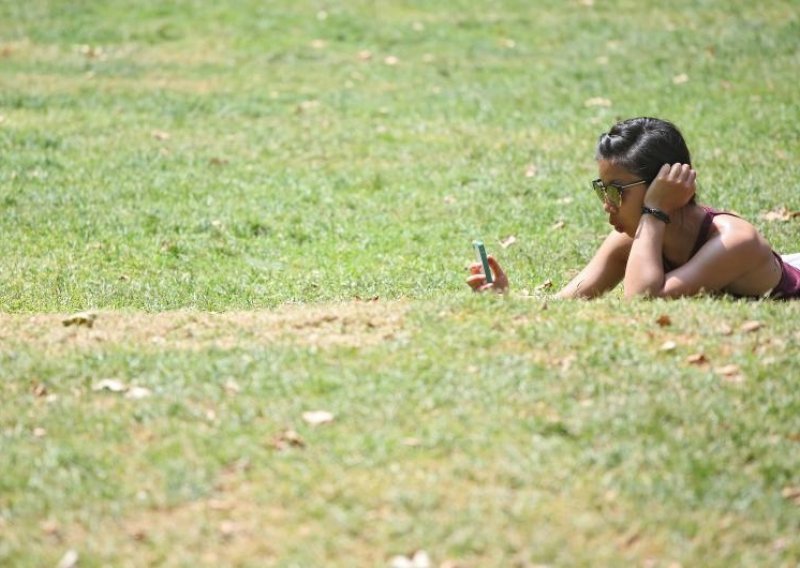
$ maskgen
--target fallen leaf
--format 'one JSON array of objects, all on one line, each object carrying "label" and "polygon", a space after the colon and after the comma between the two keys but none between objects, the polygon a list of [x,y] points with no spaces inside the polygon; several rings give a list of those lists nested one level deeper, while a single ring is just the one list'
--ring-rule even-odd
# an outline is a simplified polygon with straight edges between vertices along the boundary
[{"label": "fallen leaf", "polygon": [[160,130],[153,130],[151,134],[154,139],[161,141],[165,141],[170,139],[170,135],[168,132]]},{"label": "fallen leaf", "polygon": [[594,6],[594,0],[580,0],[580,4],[583,6],[587,7],[591,7]]},{"label": "fallen leaf", "polygon": [[613,104],[610,99],[599,97],[593,97],[588,99],[584,102],[584,106],[589,107],[609,107]]},{"label": "fallen leaf", "polygon": [[209,161],[210,164],[214,166],[221,166],[226,165],[230,162],[226,159],[216,157],[212,157]]},{"label": "fallen leaf", "polygon": [[399,62],[399,58],[395,56],[391,55],[388,56],[384,58],[384,62],[386,65],[393,66],[397,65]]},{"label": "fallen leaf", "polygon": [[33,387],[33,392],[34,396],[39,397],[43,397],[47,395],[48,394],[48,390],[46,386],[42,383],[38,383]]},{"label": "fallen leaf", "polygon": [[312,425],[319,425],[329,423],[334,420],[334,415],[327,411],[321,410],[319,411],[308,411],[303,413],[302,417],[304,421]]},{"label": "fallen leaf", "polygon": [[697,353],[689,355],[686,359],[687,364],[702,366],[709,363],[708,358],[702,353]]},{"label": "fallen leaf", "polygon": [[76,568],[78,565],[79,556],[77,551],[70,549],[64,554],[57,565],[57,568]]},{"label": "fallen leaf", "polygon": [[672,322],[670,316],[666,314],[662,314],[657,318],[656,323],[661,327],[663,327],[670,326]]},{"label": "fallen leaf", "polygon": [[58,522],[49,518],[48,520],[43,521],[40,525],[41,530],[46,534],[50,536],[58,536],[60,532],[60,526]]},{"label": "fallen leaf", "polygon": [[41,438],[46,436],[46,429],[45,429],[41,427],[37,427],[33,429],[33,436],[37,438]]},{"label": "fallen leaf", "polygon": [[102,379],[95,384],[92,388],[93,391],[97,391],[106,390],[112,392],[122,392],[126,391],[128,387],[121,381],[114,379]]},{"label": "fallen leaf", "polygon": [[448,205],[451,205],[456,203],[457,201],[455,197],[451,195],[448,195],[444,197],[444,203]]},{"label": "fallen leaf", "polygon": [[310,111],[319,107],[320,105],[319,101],[313,100],[308,100],[302,102],[298,104],[295,110],[297,114],[299,114]]},{"label": "fallen leaf", "polygon": [[322,49],[326,47],[327,46],[327,42],[321,39],[315,39],[310,42],[310,46],[315,49]]},{"label": "fallen leaf", "polygon": [[553,287],[553,283],[551,279],[548,279],[536,286],[536,290],[538,291],[542,291],[551,289]]},{"label": "fallen leaf", "polygon": [[67,327],[72,325],[92,328],[97,318],[97,314],[93,312],[78,312],[67,317],[62,320],[62,324]]},{"label": "fallen leaf", "polygon": [[687,74],[683,73],[682,73],[673,77],[672,82],[677,85],[684,84],[688,82],[689,78]]},{"label": "fallen leaf", "polygon": [[279,433],[272,441],[272,446],[278,450],[284,450],[291,447],[295,447],[302,448],[306,446],[305,442],[302,438],[295,430],[288,429]]},{"label": "fallen leaf", "polygon": [[665,342],[660,346],[659,351],[671,351],[676,350],[677,346],[676,342],[669,340]]},{"label": "fallen leaf", "polygon": [[232,521],[227,520],[220,523],[219,527],[219,531],[222,537],[226,539],[231,539],[238,530],[238,526]]},{"label": "fallen leaf", "polygon": [[562,219],[551,226],[552,231],[553,230],[559,230],[565,227],[566,223]]},{"label": "fallen leaf", "polygon": [[537,173],[537,169],[536,165],[532,164],[530,164],[526,167],[525,172],[525,177],[530,178],[534,177]]},{"label": "fallen leaf", "polygon": [[505,249],[517,242],[517,238],[513,235],[511,235],[501,241],[500,243],[501,247]]},{"label": "fallen leaf", "polygon": [[516,43],[514,39],[507,38],[502,41],[503,46],[509,49],[512,49],[516,47]]},{"label": "fallen leaf", "polygon": [[362,61],[367,61],[371,59],[372,57],[372,52],[368,50],[362,50],[357,53],[357,58]]},{"label": "fallen leaf", "polygon": [[719,331],[720,335],[727,336],[731,335],[733,333],[733,329],[728,325],[726,324],[722,324],[719,328],[718,333]]},{"label": "fallen leaf", "polygon": [[129,389],[124,398],[135,400],[139,400],[149,397],[153,394],[150,389],[144,387],[134,386]]},{"label": "fallen leaf", "polygon": [[241,390],[238,384],[232,379],[228,379],[224,385],[224,389],[228,394],[233,395],[238,394]]},{"label": "fallen leaf", "polygon": [[722,367],[715,368],[714,371],[717,374],[723,377],[723,379],[729,382],[736,383],[740,383],[744,381],[744,377],[742,375],[738,366],[734,364],[730,364]]},{"label": "fallen leaf", "polygon": [[776,221],[781,222],[786,222],[800,216],[800,211],[790,211],[785,207],[780,207],[776,209],[762,214],[759,216],[764,220],[772,222]]},{"label": "fallen leaf", "polygon": [[419,550],[409,556],[403,555],[394,556],[390,561],[389,568],[430,568],[432,565],[429,555],[423,550]]},{"label": "fallen leaf", "polygon": [[421,441],[419,439],[415,438],[404,438],[401,443],[405,446],[412,447],[417,447],[421,445]]},{"label": "fallen leaf", "polygon": [[796,486],[792,487],[785,487],[781,492],[782,497],[790,501],[796,505],[800,506],[800,486]]},{"label": "fallen leaf", "polygon": [[763,325],[760,321],[752,320],[746,322],[741,325],[740,330],[741,332],[746,333],[753,332],[763,327]]}]

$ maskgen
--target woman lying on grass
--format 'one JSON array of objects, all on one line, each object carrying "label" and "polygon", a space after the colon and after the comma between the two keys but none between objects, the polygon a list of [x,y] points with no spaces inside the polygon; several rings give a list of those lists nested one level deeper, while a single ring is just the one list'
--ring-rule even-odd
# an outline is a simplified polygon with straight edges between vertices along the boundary
[{"label": "woman lying on grass", "polygon": [[[599,138],[597,149],[598,178],[592,184],[614,229],[606,238],[586,267],[557,294],[563,298],[593,298],[601,295],[623,282],[625,297],[676,297],[712,293],[725,293],[742,297],[800,298],[800,254],[782,257],[773,251],[768,243],[750,223],[734,214],[699,205],[695,201],[696,173],[691,164],[690,153],[679,130],[669,122],[653,118],[634,118],[617,123]],[[487,283],[480,264],[472,264],[467,282],[475,291],[492,290],[505,293],[509,286],[507,277],[495,258],[489,257],[489,263],[494,275],[494,283]]]}]

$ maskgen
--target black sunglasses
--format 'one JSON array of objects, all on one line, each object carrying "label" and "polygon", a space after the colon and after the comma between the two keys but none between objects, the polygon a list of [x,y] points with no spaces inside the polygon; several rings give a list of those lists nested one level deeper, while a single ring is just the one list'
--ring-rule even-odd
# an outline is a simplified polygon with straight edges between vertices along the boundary
[{"label": "black sunglasses", "polygon": [[592,186],[599,199],[603,202],[607,201],[611,204],[618,208],[621,204],[622,198],[622,192],[626,189],[630,187],[648,182],[645,180],[641,180],[623,185],[612,183],[605,185],[599,178],[592,181]]}]

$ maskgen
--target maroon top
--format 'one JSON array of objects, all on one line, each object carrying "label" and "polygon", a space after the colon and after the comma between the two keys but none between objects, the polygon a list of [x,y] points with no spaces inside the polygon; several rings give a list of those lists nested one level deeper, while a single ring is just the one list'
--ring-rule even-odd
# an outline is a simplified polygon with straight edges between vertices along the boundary
[{"label": "maroon top", "polygon": [[[781,278],[777,286],[771,290],[769,297],[777,299],[800,299],[800,269],[794,267],[788,264],[784,263],[780,255],[773,251],[773,254],[776,258],[781,268]],[[727,215],[738,216],[732,213],[722,211],[718,211],[708,207],[702,207],[707,212],[701,224],[695,244],[689,258],[693,257],[708,240],[711,226],[714,218],[718,215]],[[665,273],[677,268],[673,265],[664,256],[663,258]]]}]

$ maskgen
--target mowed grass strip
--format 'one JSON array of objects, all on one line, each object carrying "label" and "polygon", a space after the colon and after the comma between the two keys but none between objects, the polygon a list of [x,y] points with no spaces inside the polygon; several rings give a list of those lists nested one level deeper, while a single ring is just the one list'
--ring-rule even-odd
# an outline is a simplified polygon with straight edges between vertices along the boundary
[{"label": "mowed grass strip", "polygon": [[[797,482],[797,333],[790,320],[774,317],[793,306],[701,300],[630,305],[616,301],[542,303],[541,299],[466,298],[413,305],[369,304],[299,307],[282,311],[281,329],[295,330],[320,321],[316,344],[309,344],[310,334],[253,334],[254,313],[204,326],[216,316],[175,313],[174,335],[188,342],[177,347],[163,330],[170,314],[100,314],[91,329],[80,328],[64,340],[64,347],[43,357],[37,339],[15,345],[2,359],[4,399],[20,401],[2,412],[3,455],[10,466],[4,480],[4,554],[9,561],[34,564],[54,560],[73,547],[90,563],[229,563],[381,565],[395,555],[423,548],[439,563],[449,560],[463,565],[633,563],[782,564],[798,556],[797,505],[791,493]],[[6,338],[17,327],[51,341],[39,316],[2,323]],[[115,341],[106,326],[137,322],[137,339]],[[304,411],[326,410],[335,416],[331,423],[314,426],[303,420]],[[128,392],[95,390],[104,378],[121,382]],[[369,323],[382,318],[391,324],[376,330],[377,344],[369,338]],[[363,343],[342,342],[350,328],[363,330]],[[149,323],[166,342],[145,341]],[[148,396],[130,398],[133,388],[147,389]],[[348,320],[346,328],[325,325]]]}]

